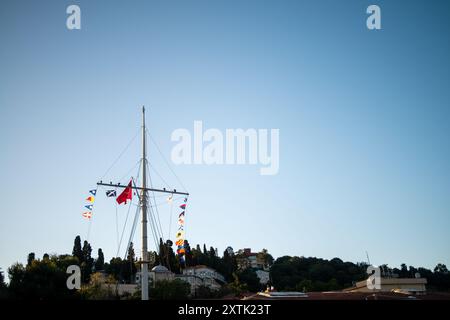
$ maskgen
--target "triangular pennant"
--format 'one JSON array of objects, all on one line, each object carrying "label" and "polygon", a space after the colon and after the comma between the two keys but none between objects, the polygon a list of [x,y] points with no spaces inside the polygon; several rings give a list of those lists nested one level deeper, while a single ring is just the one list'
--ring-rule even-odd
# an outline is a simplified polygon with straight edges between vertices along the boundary
[{"label": "triangular pennant", "polygon": [[181,206],[180,204],[180,208],[184,210],[186,208],[186,204],[182,204]]},{"label": "triangular pennant", "polygon": [[184,200],[185,204],[187,201],[187,197],[185,197]]},{"label": "triangular pennant", "polygon": [[94,196],[96,196],[96,194],[97,190],[95,189],[91,190],[88,192],[90,193]]},{"label": "triangular pennant", "polygon": [[93,196],[89,196],[86,200],[89,202],[93,203],[95,201],[95,197]]},{"label": "triangular pennant", "polygon": [[92,212],[84,212],[82,215],[84,218],[91,219],[92,215]]},{"label": "triangular pennant", "polygon": [[184,218],[185,212],[184,210],[183,213],[182,211],[179,215],[179,219],[180,218],[183,216]]},{"label": "triangular pennant", "polygon": [[92,211],[93,207],[93,205],[85,205],[85,209],[86,208],[91,211]]}]

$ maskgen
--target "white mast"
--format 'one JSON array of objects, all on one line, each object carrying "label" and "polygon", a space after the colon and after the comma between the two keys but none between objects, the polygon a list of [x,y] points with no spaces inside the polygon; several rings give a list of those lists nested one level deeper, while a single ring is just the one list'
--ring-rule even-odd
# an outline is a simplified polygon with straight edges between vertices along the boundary
[{"label": "white mast", "polygon": [[[141,190],[140,204],[142,216],[142,248],[141,271],[141,296],[142,300],[149,300],[148,289],[148,266],[149,262],[148,257],[148,249],[147,244],[148,240],[147,235],[147,224],[148,222],[147,217],[148,201],[147,192],[159,192],[173,195],[176,194],[187,196],[190,194],[186,192],[181,192],[174,190],[147,188],[146,173],[147,162],[146,153],[146,138],[145,115],[145,108],[143,105],[142,110],[142,181],[142,186],[140,187],[134,186],[130,187],[134,190]],[[125,188],[120,183],[116,184],[111,183],[104,183],[101,181],[96,184],[98,185],[119,188]]]},{"label": "white mast", "polygon": [[145,108],[143,105],[142,110],[142,151],[143,155],[142,162],[142,183],[141,202],[142,224],[142,253],[141,276],[141,300],[149,300],[148,291],[148,259],[147,236],[147,203],[146,168],[147,162],[146,155],[146,151],[145,112]]}]

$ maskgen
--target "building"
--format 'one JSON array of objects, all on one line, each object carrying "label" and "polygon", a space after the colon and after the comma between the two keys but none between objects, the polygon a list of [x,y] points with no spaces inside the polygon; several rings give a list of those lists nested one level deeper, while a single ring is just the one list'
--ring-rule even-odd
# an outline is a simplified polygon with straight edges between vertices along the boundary
[{"label": "building", "polygon": [[181,280],[185,281],[189,283],[191,287],[191,294],[195,296],[197,290],[200,286],[204,286],[209,288],[210,290],[215,291],[219,290],[225,282],[225,278],[219,273],[215,269],[202,265],[197,265],[199,266],[188,267],[183,270],[183,274],[177,275],[175,277]]},{"label": "building", "polygon": [[[174,273],[173,273],[166,268],[167,267],[160,265],[156,265],[158,266],[153,267],[149,273],[149,283],[155,284],[158,281],[164,280],[168,280],[170,281],[175,279]],[[136,274],[135,280],[136,284],[140,284],[141,280],[141,273],[139,270]]]},{"label": "building", "polygon": [[244,248],[243,250],[239,250],[237,258],[238,268],[243,270],[249,267],[251,268],[258,269],[265,269],[265,263],[263,257],[257,253],[253,252],[252,253],[250,248]]},{"label": "building", "polygon": [[369,289],[367,286],[367,279],[356,283],[354,287],[348,288],[343,291],[347,292],[361,292],[365,293],[388,292],[406,292],[414,294],[418,294],[425,293],[426,289],[427,279],[425,278],[380,278],[380,289]]},{"label": "building", "polygon": [[[214,269],[203,265],[194,266],[185,268],[182,274],[175,274],[162,265],[154,266],[149,273],[149,283],[154,284],[159,281],[166,280],[170,281],[178,279],[188,282],[191,287],[191,294],[195,295],[197,289],[201,286],[208,287],[210,290],[215,291],[219,290],[225,282],[224,276],[219,273]],[[136,279],[135,277],[136,284],[140,284],[141,279],[141,275],[140,271],[136,273]]]},{"label": "building", "polygon": [[259,279],[259,280],[262,285],[266,285],[269,281],[270,280],[270,276],[269,271],[261,270],[256,270],[256,274]]}]

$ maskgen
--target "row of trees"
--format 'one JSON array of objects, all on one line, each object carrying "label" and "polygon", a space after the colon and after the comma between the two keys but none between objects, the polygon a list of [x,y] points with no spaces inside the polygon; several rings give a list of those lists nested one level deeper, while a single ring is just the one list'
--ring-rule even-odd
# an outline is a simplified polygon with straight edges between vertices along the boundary
[{"label": "row of trees", "polygon": [[[5,274],[0,269],[0,299],[8,298],[33,299],[79,299],[118,298],[114,290],[116,283],[133,283],[139,265],[131,242],[126,258],[115,257],[106,263],[102,248],[98,249],[96,257],[93,257],[91,244],[77,236],[74,241],[72,254],[58,255],[44,254],[42,258],[37,258],[33,252],[29,254],[25,265],[17,262],[8,268],[9,284],[5,285]],[[337,290],[352,286],[353,283],[367,278],[367,263],[344,262],[338,258],[328,260],[311,257],[299,257],[283,256],[275,260],[266,250],[257,254],[257,263],[270,271],[270,284],[280,291],[318,291]],[[197,297],[218,297],[228,294],[238,295],[246,291],[255,292],[264,289],[261,285],[255,269],[249,263],[248,254],[240,250],[235,252],[229,246],[220,257],[215,248],[204,245],[191,248],[189,242],[185,241],[186,253],[186,265],[180,265],[178,257],[174,252],[170,241],[164,242],[160,240],[160,255],[152,251],[150,267],[161,264],[175,273],[180,273],[185,266],[205,265],[215,269],[225,277],[226,281],[221,292],[212,292],[206,287],[197,289]],[[399,268],[390,268],[386,265],[381,266],[383,276],[413,277],[418,273],[427,279],[429,290],[450,291],[450,274],[445,265],[439,263],[433,271],[423,268],[408,267],[403,263]],[[159,283],[151,292],[152,297],[172,297],[181,298],[177,294],[182,291],[187,295],[188,290],[187,283]],[[68,290],[66,285],[67,275],[66,270],[69,265],[80,265],[81,271],[82,291]],[[109,283],[108,292],[102,291],[102,283]]]},{"label": "row of trees", "polygon": [[[367,279],[367,271],[368,264],[364,263],[360,263],[344,262],[338,258],[328,260],[311,257],[298,257],[284,256],[277,259],[270,269],[270,273],[272,284],[277,290],[284,291],[324,291],[344,289],[352,286],[355,282]],[[387,277],[414,278],[418,272],[421,277],[427,278],[429,290],[444,291],[450,291],[450,274],[445,265],[441,264],[437,265],[434,271],[424,268],[407,267],[406,264],[402,264],[400,269],[396,268],[391,269],[386,265],[381,265],[382,276]]]},{"label": "row of trees", "polygon": [[[100,283],[134,283],[135,276],[140,264],[136,259],[133,245],[131,242],[126,258],[114,257],[106,263],[102,248],[98,249],[96,257],[94,257],[91,244],[87,241],[82,241],[79,235],[75,237],[71,255],[52,255],[44,254],[42,258],[37,258],[34,252],[28,254],[26,266],[17,262],[8,269],[9,285],[5,285],[3,272],[0,272],[0,298],[43,299],[60,299],[95,298],[104,293],[99,293]],[[159,254],[150,251],[150,268],[156,265],[163,265],[175,273],[181,273],[184,267],[199,265],[205,265],[215,269],[225,277],[227,284],[221,293],[210,292],[207,288],[200,288],[198,295],[207,297],[233,293],[238,294],[245,291],[257,291],[262,289],[254,269],[243,266],[244,253],[239,250],[236,254],[230,247],[225,250],[222,257],[218,255],[217,250],[204,244],[203,249],[198,245],[191,249],[189,242],[185,240],[186,264],[181,266],[178,257],[173,250],[171,241],[164,242],[160,240]],[[67,290],[66,282],[68,275],[66,271],[69,265],[79,265],[81,270],[81,281],[83,288],[80,292]],[[164,292],[158,293],[158,290],[166,291],[168,284],[162,284],[153,289],[152,296],[164,296]],[[261,254],[265,255],[267,261],[274,261],[265,249]],[[107,297],[114,297],[114,293],[108,292]]]}]

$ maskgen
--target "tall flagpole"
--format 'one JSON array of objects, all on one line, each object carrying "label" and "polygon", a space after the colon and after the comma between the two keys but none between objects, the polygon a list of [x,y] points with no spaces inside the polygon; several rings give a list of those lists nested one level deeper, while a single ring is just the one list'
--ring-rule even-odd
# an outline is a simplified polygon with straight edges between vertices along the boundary
[{"label": "tall flagpole", "polygon": [[146,164],[147,166],[146,151],[145,112],[145,108],[143,105],[142,110],[142,151],[143,155],[142,162],[142,183],[141,202],[142,224],[142,253],[141,276],[141,290],[142,288],[141,297],[142,300],[149,300],[148,291],[148,259],[147,236],[147,206],[146,173]]}]

